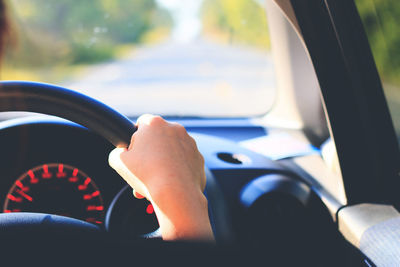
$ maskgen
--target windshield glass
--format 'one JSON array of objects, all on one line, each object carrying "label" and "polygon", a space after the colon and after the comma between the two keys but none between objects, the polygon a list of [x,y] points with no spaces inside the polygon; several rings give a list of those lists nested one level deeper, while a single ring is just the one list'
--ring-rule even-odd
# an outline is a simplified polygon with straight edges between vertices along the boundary
[{"label": "windshield glass", "polygon": [[130,116],[151,113],[172,116],[232,117],[261,115],[268,111],[274,99],[273,65],[269,50],[269,41],[264,1],[259,0],[86,0],[14,0],[9,2],[9,11],[15,40],[8,47],[2,71],[2,80],[30,80],[62,85],[93,97]]},{"label": "windshield glass", "polygon": [[400,1],[396,0],[357,0],[356,4],[359,12],[366,32],[368,37],[377,68],[379,72],[383,85],[384,91],[391,115],[394,126],[398,137],[400,138]]}]

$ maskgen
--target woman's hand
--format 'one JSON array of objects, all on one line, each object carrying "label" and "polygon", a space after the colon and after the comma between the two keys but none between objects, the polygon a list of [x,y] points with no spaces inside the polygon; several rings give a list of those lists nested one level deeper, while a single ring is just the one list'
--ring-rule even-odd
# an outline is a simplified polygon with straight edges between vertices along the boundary
[{"label": "woman's hand", "polygon": [[136,198],[146,197],[152,204],[159,222],[163,240],[191,239],[214,240],[208,214],[207,201],[203,193],[206,182],[204,167],[204,160],[198,150],[194,140],[180,124],[167,122],[162,117],[145,114],[137,120],[138,130],[133,134],[129,148],[117,148],[110,153],[109,160],[110,166],[116,170],[134,190]]}]

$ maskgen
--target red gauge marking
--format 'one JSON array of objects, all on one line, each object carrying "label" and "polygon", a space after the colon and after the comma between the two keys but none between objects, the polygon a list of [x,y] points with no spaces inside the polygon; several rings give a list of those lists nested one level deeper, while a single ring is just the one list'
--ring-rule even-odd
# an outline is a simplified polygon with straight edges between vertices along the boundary
[{"label": "red gauge marking", "polygon": [[68,178],[68,181],[74,183],[78,181],[78,177],[72,177]]},{"label": "red gauge marking", "polygon": [[52,175],[48,170],[48,165],[46,164],[44,164],[42,168],[43,168],[42,178],[47,179],[51,178],[52,176]]},{"label": "red gauge marking", "polygon": [[21,211],[20,209],[16,209],[10,210],[6,209],[5,211],[4,209],[4,213],[18,212],[22,212]]},{"label": "red gauge marking", "polygon": [[18,179],[15,184],[20,188],[21,188],[21,189],[25,187],[23,185]]},{"label": "red gauge marking", "polygon": [[8,199],[14,202],[20,203],[22,202],[22,198],[13,196],[14,195],[8,194],[7,197]]},{"label": "red gauge marking", "polygon": [[[104,224],[103,220],[105,208],[101,194],[93,180],[87,175],[79,169],[63,163],[44,163],[27,171],[16,180],[6,196],[3,212],[7,213],[12,212],[18,212],[37,209],[36,211],[44,211],[48,213],[60,214],[64,216],[81,219],[91,218],[89,221],[94,224],[99,225]],[[60,205],[54,205],[54,202],[64,203],[71,196],[71,203],[78,203],[83,204],[83,211],[79,208],[75,210],[71,206],[67,206],[59,208]],[[35,205],[31,205],[38,201],[38,196],[40,196],[40,208]],[[78,186],[81,191],[78,191]]]},{"label": "red gauge marking", "polygon": [[86,185],[86,186],[91,182],[91,178],[87,177],[85,181],[84,180],[84,185]]},{"label": "red gauge marking", "polygon": [[83,197],[84,200],[88,200],[92,199],[92,198],[100,195],[100,193],[98,190],[90,194],[85,194]]},{"label": "red gauge marking", "polygon": [[58,171],[56,175],[58,178],[62,178],[66,177],[67,174],[63,171],[64,167],[64,166],[63,164],[59,164],[58,167]]},{"label": "red gauge marking", "polygon": [[19,189],[16,189],[15,192],[16,192],[26,199],[31,202],[33,201],[33,198],[25,193]]},{"label": "red gauge marking", "polygon": [[86,221],[92,223],[101,224],[103,223],[95,218],[87,218]]},{"label": "red gauge marking", "polygon": [[78,190],[83,191],[87,189],[87,186],[85,185],[79,185],[78,188]]},{"label": "red gauge marking", "polygon": [[24,192],[28,192],[30,188],[28,186],[24,186],[21,181],[17,180],[15,184]]},{"label": "red gauge marking", "polygon": [[30,178],[30,182],[31,184],[35,184],[39,182],[39,181],[35,176],[32,170],[30,170],[29,169],[28,174]]},{"label": "red gauge marking", "polygon": [[75,176],[78,174],[79,170],[76,168],[73,170],[72,177],[71,177],[67,180],[70,180],[68,181],[74,183],[78,181],[79,180],[78,177]]},{"label": "red gauge marking", "polygon": [[149,204],[146,209],[146,213],[148,214],[152,214],[154,212],[154,208],[152,204]]},{"label": "red gauge marking", "polygon": [[102,206],[90,205],[88,206],[87,207],[87,211],[103,211],[104,209],[104,207]]},{"label": "red gauge marking", "polygon": [[91,181],[91,178],[87,177],[84,182],[83,184],[78,186],[78,190],[82,191],[86,190],[88,185]]}]

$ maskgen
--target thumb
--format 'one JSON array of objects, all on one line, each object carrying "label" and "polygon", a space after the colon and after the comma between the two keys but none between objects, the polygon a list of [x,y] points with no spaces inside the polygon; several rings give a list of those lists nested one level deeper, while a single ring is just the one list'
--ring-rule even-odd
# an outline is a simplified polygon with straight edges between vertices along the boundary
[{"label": "thumb", "polygon": [[122,159],[122,156],[126,154],[124,153],[129,153],[126,148],[116,148],[110,152],[108,160],[110,166],[129,184],[136,192],[145,197],[149,196],[148,195],[147,189],[140,179],[133,174],[126,165]]}]

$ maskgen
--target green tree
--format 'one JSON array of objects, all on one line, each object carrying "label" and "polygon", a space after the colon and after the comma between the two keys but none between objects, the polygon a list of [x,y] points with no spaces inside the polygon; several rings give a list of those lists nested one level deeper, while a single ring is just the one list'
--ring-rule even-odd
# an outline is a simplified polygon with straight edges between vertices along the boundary
[{"label": "green tree", "polygon": [[204,0],[203,9],[203,18],[205,31],[209,33],[218,33],[227,37],[230,42],[237,42],[249,45],[269,47],[269,41],[267,23],[265,10],[262,5],[262,1],[248,0]]},{"label": "green tree", "polygon": [[[81,0],[77,1],[69,0],[14,0],[12,13],[14,18],[19,38],[19,48],[8,55],[9,60],[22,65],[36,65],[41,66],[57,64],[93,63],[110,59],[115,55],[117,45],[126,44],[135,44],[140,42],[142,37],[149,31],[158,26],[153,23],[153,15],[160,11],[154,0],[100,0],[96,1],[90,0]],[[164,21],[164,25],[169,24]]]},{"label": "green tree", "polygon": [[396,0],[357,0],[356,3],[368,37],[377,67],[384,81],[400,86],[400,1]]}]

